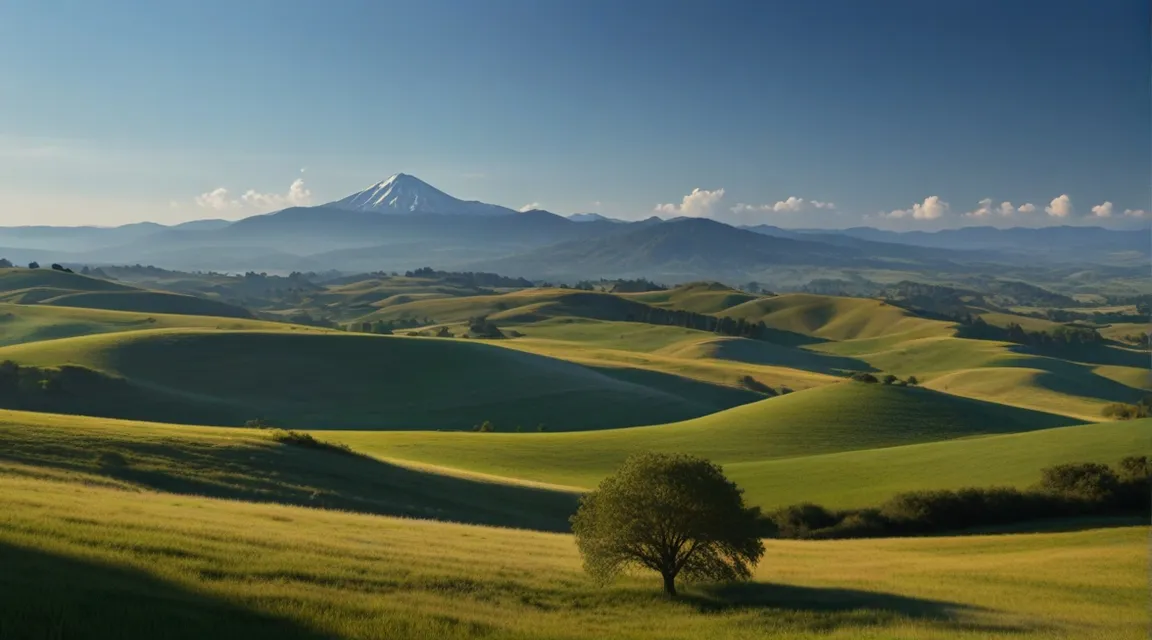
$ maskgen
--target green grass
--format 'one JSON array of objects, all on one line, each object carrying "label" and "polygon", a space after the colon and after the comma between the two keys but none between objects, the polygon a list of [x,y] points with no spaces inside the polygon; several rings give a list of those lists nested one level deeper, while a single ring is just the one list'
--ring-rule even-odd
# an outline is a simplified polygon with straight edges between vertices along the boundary
[{"label": "green grass", "polygon": [[952,324],[921,318],[904,309],[877,300],[803,294],[787,294],[774,297],[756,299],[728,309],[723,315],[755,322],[762,321],[773,328],[837,341],[890,336],[921,337],[932,335],[950,335],[955,332]]},{"label": "green grass", "polygon": [[49,269],[12,269],[0,269],[0,300],[7,302],[124,311],[223,317],[228,318],[253,318],[252,312],[240,307],[209,299],[162,291],[148,291],[122,284],[88,276]]},{"label": "green grass", "polygon": [[737,305],[760,298],[759,296],[736,290],[716,282],[697,282],[683,285],[666,290],[629,294],[619,294],[623,297],[637,300],[655,306],[708,314],[719,313]]},{"label": "green grass", "polygon": [[65,478],[137,491],[150,490],[260,502],[272,502],[320,508],[555,531],[568,531],[567,517],[575,510],[576,499],[572,491],[442,470],[429,470],[389,463],[366,456],[306,447],[284,442],[284,431],[172,425],[0,410],[0,468],[36,477]]},{"label": "green grass", "polygon": [[1148,528],[1132,527],[1062,533],[829,542],[766,541],[766,556],[749,584],[738,587],[694,586],[679,600],[665,599],[652,576],[632,576],[608,588],[597,587],[581,572],[579,558],[570,536],[427,522],[116,489],[23,476],[0,467],[0,492],[6,499],[0,514],[0,629],[6,637],[163,638],[319,638],[684,639],[780,638],[786,640],[842,639],[1035,639],[1132,640],[1145,637],[1149,622],[1146,579]]},{"label": "green grass", "polygon": [[408,460],[505,476],[590,488],[617,467],[628,454],[644,450],[691,453],[725,464],[893,446],[987,434],[1031,430],[1076,423],[1073,419],[958,398],[928,390],[845,382],[745,405],[682,423],[587,433],[553,434],[365,433],[341,432],[328,434],[329,438],[350,444],[354,449],[389,458]]},{"label": "green grass", "polygon": [[121,392],[69,399],[68,413],[185,423],[238,425],[251,418],[263,417],[277,426],[296,428],[391,429],[467,429],[487,419],[508,430],[519,424],[531,431],[541,424],[551,430],[596,429],[679,420],[709,414],[762,396],[665,374],[647,375],[640,379],[609,375],[579,364],[472,341],[335,333],[185,330],[156,330],[97,335],[17,345],[0,349],[0,358],[37,366],[75,364],[127,380]]}]

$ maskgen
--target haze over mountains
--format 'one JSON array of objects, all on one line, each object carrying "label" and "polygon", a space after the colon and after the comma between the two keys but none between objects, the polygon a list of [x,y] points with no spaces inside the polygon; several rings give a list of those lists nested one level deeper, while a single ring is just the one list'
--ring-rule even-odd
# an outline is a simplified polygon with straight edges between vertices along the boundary
[{"label": "haze over mountains", "polygon": [[965,274],[1003,272],[995,264],[1020,269],[1099,266],[1115,277],[1146,263],[1150,252],[1146,234],[1087,227],[1014,228],[973,227],[937,232],[893,232],[861,227],[843,230],[787,229],[766,225],[740,228],[706,218],[649,219],[631,222],[610,219],[592,212],[565,217],[543,210],[520,212],[503,206],[455,198],[413,176],[400,173],[356,193],[322,206],[294,207],[237,221],[201,220],[170,226],[144,222],[112,228],[84,227],[0,227],[0,255],[18,263],[32,261],[90,265],[140,263],[175,269],[278,272],[334,270],[347,271],[405,270],[421,267],[490,271],[531,278],[646,277],[669,282],[695,278],[713,278],[736,282],[752,279],[779,286],[797,286],[814,279],[871,277],[880,272],[912,271],[947,280]]}]

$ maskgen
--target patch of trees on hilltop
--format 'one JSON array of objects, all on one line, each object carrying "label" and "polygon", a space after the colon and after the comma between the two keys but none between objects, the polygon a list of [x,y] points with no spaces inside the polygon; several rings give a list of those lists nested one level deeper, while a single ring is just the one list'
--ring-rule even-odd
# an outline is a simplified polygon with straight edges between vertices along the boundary
[{"label": "patch of trees on hilltop", "polygon": [[683,310],[647,306],[641,311],[626,314],[625,321],[667,326],[674,326],[711,332],[728,336],[756,339],[767,339],[771,331],[763,321],[750,322],[742,318],[733,318],[726,316],[714,316]]},{"label": "patch of trees on hilltop", "polygon": [[1017,323],[1010,323],[1004,327],[989,324],[981,317],[968,314],[954,319],[962,325],[960,337],[1005,341],[1035,347],[1064,347],[1100,344],[1104,342],[1104,338],[1093,328],[1077,326],[1059,326],[1049,331],[1028,331]]},{"label": "patch of trees on hilltop", "polygon": [[428,267],[425,267],[405,272],[405,276],[411,278],[417,278],[436,279],[459,286],[476,288],[485,287],[514,288],[529,288],[535,285],[525,278],[503,276],[498,274],[485,272],[459,272],[441,271]]}]

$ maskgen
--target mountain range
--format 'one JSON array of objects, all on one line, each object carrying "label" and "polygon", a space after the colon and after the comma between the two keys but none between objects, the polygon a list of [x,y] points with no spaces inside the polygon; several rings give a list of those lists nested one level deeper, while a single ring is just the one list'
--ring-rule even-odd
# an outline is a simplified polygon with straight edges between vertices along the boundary
[{"label": "mountain range", "polygon": [[936,232],[896,232],[865,228],[840,230],[784,229],[768,225],[737,227],[703,218],[616,220],[592,212],[565,217],[543,210],[520,212],[503,206],[455,198],[413,176],[401,173],[339,200],[315,207],[294,207],[237,221],[201,220],[170,226],[146,222],[116,227],[0,227],[0,256],[13,261],[73,264],[151,264],[172,269],[232,271],[392,271],[428,266],[443,269],[492,271],[531,278],[645,277],[672,282],[705,277],[739,282],[747,278],[791,287],[808,279],[913,272],[938,280],[959,273],[967,274],[1106,265],[1115,273],[1146,266],[1150,252],[1149,234],[1089,227],[1015,228],[973,227]]}]

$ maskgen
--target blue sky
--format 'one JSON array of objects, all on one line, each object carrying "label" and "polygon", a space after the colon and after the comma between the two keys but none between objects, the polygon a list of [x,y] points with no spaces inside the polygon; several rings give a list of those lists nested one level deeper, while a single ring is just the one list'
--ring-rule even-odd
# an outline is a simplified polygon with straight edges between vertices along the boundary
[{"label": "blue sky", "polygon": [[558,213],[597,211],[621,218],[704,214],[732,222],[822,227],[875,226],[895,229],[1063,224],[1147,225],[1135,212],[1152,210],[1149,6],[1145,0],[1071,1],[1004,0],[739,2],[553,0],[376,2],[279,0],[173,2],[44,0],[0,5],[0,224],[109,224],[249,215],[292,204],[332,201],[397,172],[411,173],[454,195],[516,207],[533,203]]}]

